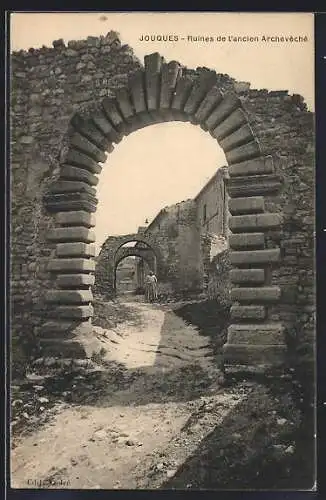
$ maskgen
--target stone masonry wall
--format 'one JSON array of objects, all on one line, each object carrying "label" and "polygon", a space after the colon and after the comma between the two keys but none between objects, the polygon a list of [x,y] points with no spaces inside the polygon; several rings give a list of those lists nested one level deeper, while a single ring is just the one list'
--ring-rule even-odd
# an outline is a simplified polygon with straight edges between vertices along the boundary
[{"label": "stone masonry wall", "polygon": [[240,96],[245,110],[247,111],[250,123],[258,138],[265,153],[274,155],[276,169],[283,181],[281,191],[277,197],[265,197],[266,210],[283,212],[283,222],[281,232],[271,232],[267,245],[271,247],[278,241],[281,251],[281,265],[276,269],[270,268],[270,283],[281,286],[282,293],[279,305],[270,311],[271,319],[281,320],[288,327],[286,331],[288,342],[297,339],[305,350],[308,344],[311,349],[315,335],[315,267],[314,256],[315,206],[314,194],[315,190],[314,118],[314,114],[308,111],[302,97],[297,95],[290,96],[287,91],[260,91],[252,90]]},{"label": "stone masonry wall", "polygon": [[46,265],[55,248],[46,238],[49,230],[54,227],[53,216],[44,208],[43,196],[59,172],[59,163],[66,146],[68,125],[71,118],[77,110],[82,113],[86,110],[97,107],[100,98],[111,95],[112,90],[126,83],[129,74],[140,67],[140,63],[135,57],[129,47],[122,44],[113,31],[105,37],[90,37],[86,40],[70,41],[66,47],[61,40],[53,43],[53,48],[45,47],[12,53],[11,58],[11,197],[11,260],[12,342],[18,357],[18,349],[22,349],[21,355],[24,356],[24,345],[30,344],[29,339],[39,332],[39,328],[47,314],[47,307],[44,301],[44,289],[53,289],[53,277],[46,270]]},{"label": "stone masonry wall", "polygon": [[196,222],[197,215],[195,202],[192,200],[187,200],[164,208],[146,229],[145,235],[155,241],[156,246],[160,248],[164,262],[164,272],[158,273],[161,289],[168,290],[179,293],[184,291],[197,290],[200,288],[199,232]]},{"label": "stone masonry wall", "polygon": [[[38,334],[41,322],[49,313],[43,299],[46,289],[56,289],[52,275],[46,271],[47,261],[54,252],[54,245],[45,238],[54,225],[49,204],[45,210],[43,197],[59,174],[59,167],[67,152],[72,130],[69,124],[76,112],[87,117],[90,111],[98,109],[102,98],[127,85],[128,77],[142,67],[128,46],[123,46],[113,31],[106,37],[90,37],[86,40],[68,42],[67,48],[61,40],[53,42],[53,48],[32,49],[13,53],[11,59],[11,285],[13,343],[23,346],[22,340]],[[275,265],[270,264],[268,279],[265,285],[280,285],[282,295],[278,306],[268,306],[269,321],[281,320],[287,328],[288,335],[306,337],[310,343],[314,333],[314,130],[313,113],[308,111],[301,96],[289,95],[287,91],[250,90],[226,75],[216,75],[214,84],[219,90],[237,92],[251,129],[244,125],[240,130],[240,136],[236,133],[220,141],[228,158],[240,153],[241,145],[235,150],[235,144],[257,138],[262,156],[272,155],[279,179],[273,174],[260,174],[255,186],[255,176],[251,173],[250,181],[239,173],[243,166],[232,167],[233,173],[227,187],[231,198],[260,195],[264,192],[264,202],[267,213],[283,212],[283,223],[280,230],[265,232],[267,247],[281,247],[280,261]],[[184,75],[194,81],[203,75],[198,91],[200,96],[211,76],[207,68],[184,69]],[[242,229],[253,222],[253,216],[232,214],[232,231],[236,233],[240,219]],[[90,199],[90,211],[95,211],[94,197],[95,187],[88,184],[82,188],[79,181],[79,191],[84,188],[84,199]],[[248,148],[244,142],[243,151],[250,151],[250,147],[256,148],[251,154],[258,155],[258,145],[253,140]],[[223,106],[239,106],[232,96],[224,101]],[[179,87],[186,97],[187,81],[181,79]],[[274,184],[282,188],[279,194],[272,193]],[[231,252],[231,258],[242,258],[239,252]],[[245,167],[246,172],[254,167],[254,162]],[[112,152],[112,144],[108,143],[106,149]],[[243,115],[235,112],[241,122]],[[211,99],[216,99],[216,93],[212,92]],[[112,142],[119,142],[118,134]],[[236,203],[231,200],[234,211]]]},{"label": "stone masonry wall", "polygon": [[[227,221],[225,217],[227,209],[227,202],[225,192],[224,179],[227,173],[227,167],[220,167],[212,178],[201,190],[195,198],[197,206],[197,222],[200,227],[201,233],[226,234],[226,227]],[[204,206],[206,206],[206,220],[204,220]]]}]

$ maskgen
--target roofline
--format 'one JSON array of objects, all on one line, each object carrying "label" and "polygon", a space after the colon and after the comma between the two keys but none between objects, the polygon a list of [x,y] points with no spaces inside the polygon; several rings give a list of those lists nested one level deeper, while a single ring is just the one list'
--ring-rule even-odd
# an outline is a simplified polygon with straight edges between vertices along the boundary
[{"label": "roofline", "polygon": [[213,183],[213,182],[217,176],[219,172],[219,171],[223,171],[220,169],[226,168],[226,166],[221,166],[216,170],[214,174],[201,189],[198,193],[194,198],[193,198],[195,202],[198,198],[209,185]]}]

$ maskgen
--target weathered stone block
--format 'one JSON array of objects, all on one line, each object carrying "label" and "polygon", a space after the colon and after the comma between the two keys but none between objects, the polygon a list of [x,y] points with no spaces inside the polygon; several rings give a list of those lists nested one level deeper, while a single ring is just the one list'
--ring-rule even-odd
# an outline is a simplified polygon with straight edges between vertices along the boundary
[{"label": "weathered stone block", "polygon": [[136,113],[139,113],[147,111],[145,96],[145,79],[143,70],[138,70],[129,77],[128,83],[132,100]]},{"label": "weathered stone block", "polygon": [[280,257],[280,249],[277,248],[273,249],[256,250],[240,251],[234,251],[230,252],[230,260],[231,264],[236,265],[270,264],[278,261]]},{"label": "weathered stone block", "polygon": [[89,243],[95,242],[95,232],[84,227],[78,226],[73,226],[69,227],[55,228],[50,230],[47,236],[50,241],[62,242],[69,241]]},{"label": "weathered stone block", "polygon": [[[243,306],[233,305],[230,310],[231,318],[233,320],[264,320],[266,315],[266,310],[264,306]],[[239,337],[232,335],[229,332],[228,341],[231,343],[237,343]],[[248,336],[249,343],[256,343],[251,341],[250,336]],[[244,334],[241,338],[248,339]]]},{"label": "weathered stone block", "polygon": [[49,192],[56,194],[63,193],[82,192],[86,192],[94,196],[96,195],[96,190],[84,182],[80,181],[62,180],[58,180],[50,186]]},{"label": "weathered stone block", "polygon": [[83,359],[87,357],[86,352],[82,344],[77,341],[69,340],[65,340],[53,338],[53,339],[45,338],[40,340],[40,345],[43,358],[44,357],[49,357],[72,358],[81,358]]},{"label": "weathered stone block", "polygon": [[202,101],[207,94],[210,89],[215,85],[217,78],[215,71],[208,71],[201,74],[194,82],[191,91],[187,100],[184,107],[184,111],[190,115],[194,114]]},{"label": "weathered stone block", "polygon": [[78,243],[61,243],[57,244],[56,249],[56,255],[59,257],[69,257],[67,256],[76,257],[95,257],[95,245],[92,245],[84,243]]},{"label": "weathered stone block", "polygon": [[238,234],[231,234],[229,237],[229,243],[230,247],[235,249],[240,248],[263,248],[265,243],[265,237],[264,233],[240,233]]},{"label": "weathered stone block", "polygon": [[262,174],[274,174],[274,166],[272,156],[269,156],[261,157],[253,159],[236,164],[231,165],[228,170],[230,177],[239,176],[253,175]]},{"label": "weathered stone block", "polygon": [[87,170],[73,166],[69,165],[62,165],[61,167],[60,174],[60,178],[63,179],[73,180],[85,182],[92,186],[93,186],[98,184],[99,180],[95,175],[93,175]]},{"label": "weathered stone block", "polygon": [[99,110],[90,117],[92,121],[99,129],[107,139],[111,142],[118,143],[122,140],[123,134],[115,129],[105,114],[105,113]]},{"label": "weathered stone block", "polygon": [[104,98],[102,102],[102,106],[105,114],[115,129],[119,132],[123,133],[127,127],[122,116],[121,115],[117,106],[115,99],[109,98]]},{"label": "weathered stone block", "polygon": [[90,119],[85,120],[77,112],[71,120],[71,123],[74,128],[85,137],[86,137],[99,148],[103,151],[109,151],[110,153],[111,147],[111,143],[95,125]]},{"label": "weathered stone block", "polygon": [[264,212],[264,197],[246,197],[244,198],[240,198],[230,199],[228,204],[231,215],[240,214],[248,214],[255,213]]},{"label": "weathered stone block", "polygon": [[160,82],[161,76],[160,72],[162,67],[163,59],[161,55],[157,52],[144,57],[145,73],[145,80],[146,94],[147,106],[148,110],[157,110],[159,106]]},{"label": "weathered stone block", "polygon": [[70,212],[60,212],[56,214],[56,222],[63,226],[84,226],[88,228],[90,227],[94,227],[96,222],[94,214],[89,213],[85,211],[72,211]]},{"label": "weathered stone block", "polygon": [[287,349],[286,345],[257,345],[235,344],[225,344],[223,347],[223,357],[225,362],[229,362],[232,364],[239,364],[257,366],[257,365],[282,366],[285,362]]},{"label": "weathered stone block", "polygon": [[173,96],[171,108],[175,110],[183,110],[186,102],[191,91],[193,83],[192,80],[185,76],[182,76],[177,82],[177,84]]},{"label": "weathered stone block", "polygon": [[78,304],[91,303],[93,299],[93,296],[90,290],[53,290],[51,291],[47,291],[46,296],[46,301],[51,303],[68,304]]},{"label": "weathered stone block", "polygon": [[181,69],[179,63],[175,62],[176,61],[172,61],[167,64],[165,62],[162,66],[161,77],[160,106],[160,110],[170,109],[172,99],[173,91],[177,83],[178,78],[181,76]]},{"label": "weathered stone block", "polygon": [[94,310],[91,305],[82,305],[84,306],[76,305],[65,306],[63,305],[59,305],[51,312],[49,312],[49,316],[53,317],[58,318],[76,319],[85,320],[93,316]]},{"label": "weathered stone block", "polygon": [[94,160],[85,154],[82,153],[75,149],[71,148],[70,148],[67,155],[66,159],[67,163],[69,163],[75,166],[89,170],[90,172],[94,174],[98,174],[102,171],[102,167]]},{"label": "weathered stone block", "polygon": [[[83,193],[76,193],[78,195],[75,200],[73,199],[69,199],[69,196],[62,199],[58,199],[48,198],[44,200],[46,207],[48,211],[53,213],[67,211],[86,211],[94,213],[96,210],[97,204],[97,200],[84,199]],[[71,198],[74,193],[70,193]]]},{"label": "weathered stone block", "polygon": [[230,279],[232,283],[242,284],[246,283],[263,284],[265,280],[265,273],[264,269],[231,269],[230,274]]},{"label": "weathered stone block", "polygon": [[252,141],[254,137],[254,135],[250,126],[248,123],[246,123],[226,137],[219,140],[219,144],[223,149],[225,153],[239,147],[240,146],[248,143]]},{"label": "weathered stone block", "polygon": [[51,272],[63,273],[70,272],[95,272],[95,262],[93,259],[71,258],[67,259],[59,258],[57,259],[52,259],[49,261],[47,270]]},{"label": "weathered stone block", "polygon": [[276,229],[280,227],[282,223],[282,215],[279,213],[263,213],[265,214],[231,216],[229,220],[229,226],[232,232],[238,233],[252,230],[254,231]]},{"label": "weathered stone block", "polygon": [[249,288],[245,287],[233,288],[231,290],[231,300],[235,301],[244,302],[256,302],[265,303],[276,302],[280,299],[281,295],[281,289],[277,286],[273,286],[267,287],[253,287]]},{"label": "weathered stone block", "polygon": [[205,97],[202,101],[194,116],[197,122],[201,124],[201,126],[204,130],[208,130],[205,124],[206,119],[212,110],[222,101],[223,97],[221,92],[216,85],[213,88],[209,90]]},{"label": "weathered stone block", "polygon": [[69,211],[80,210],[84,210],[88,212],[94,212],[96,209],[98,201],[96,197],[92,194],[85,192],[68,192],[63,193],[56,193],[46,194],[44,197],[44,201],[46,205],[48,210],[52,212]]},{"label": "weathered stone block", "polygon": [[99,149],[95,144],[79,133],[75,132],[70,139],[70,144],[74,146],[79,150],[86,154],[96,161],[104,163],[106,161],[107,157],[103,150]]},{"label": "weathered stone block", "polygon": [[40,336],[41,339],[46,338],[68,339],[74,336],[73,330],[81,323],[78,321],[59,321],[51,320],[53,321],[48,321],[42,325]]},{"label": "weathered stone block", "polygon": [[[240,324],[230,325],[228,329],[228,343],[233,344],[243,344],[241,343],[259,345],[273,345],[284,344],[284,326],[280,323],[265,323],[259,324],[253,323],[255,324]],[[248,306],[245,308],[253,307],[255,306]],[[239,307],[238,305],[233,307]]]},{"label": "weathered stone block", "polygon": [[281,188],[282,184],[280,176],[270,174],[272,175],[257,175],[237,177],[231,177],[230,179],[226,179],[227,190],[229,195],[233,198],[240,197],[263,195],[267,194],[269,195],[276,194]]},{"label": "weathered stone block", "polygon": [[134,110],[131,102],[129,93],[128,93],[127,89],[123,88],[122,89],[118,89],[116,92],[116,99],[119,110],[121,114],[124,118],[126,120],[130,120],[134,115]]},{"label": "weathered stone block", "polygon": [[57,280],[56,282],[58,286],[59,287],[63,288],[72,287],[70,288],[79,287],[88,287],[94,285],[95,281],[95,276],[91,274],[63,274],[57,276]]},{"label": "weathered stone block", "polygon": [[241,108],[238,108],[234,111],[214,129],[212,130],[211,135],[217,139],[217,140],[221,140],[225,137],[232,133],[243,125],[247,123],[247,118],[244,112]]},{"label": "weathered stone block", "polygon": [[241,107],[241,102],[239,98],[234,93],[230,93],[225,96],[215,109],[211,112],[205,121],[205,125],[209,131],[210,130],[215,129],[217,125],[218,125],[233,112],[236,108]]},{"label": "weathered stone block", "polygon": [[235,148],[227,152],[225,152],[225,156],[229,165],[254,158],[261,156],[261,151],[260,146],[257,140],[252,141],[245,144]]}]

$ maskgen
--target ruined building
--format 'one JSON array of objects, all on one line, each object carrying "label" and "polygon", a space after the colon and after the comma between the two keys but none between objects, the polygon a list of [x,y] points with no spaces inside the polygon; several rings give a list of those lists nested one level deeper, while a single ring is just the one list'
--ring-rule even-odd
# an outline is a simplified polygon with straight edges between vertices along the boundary
[{"label": "ruined building", "polygon": [[[217,170],[210,180],[205,184],[195,198],[191,199],[163,208],[143,231],[143,236],[154,241],[156,246],[159,246],[164,260],[163,265],[157,270],[161,293],[186,293],[191,292],[200,293],[207,290],[209,279],[213,279],[211,264],[212,259],[226,248],[227,234],[227,217],[228,213],[225,180],[227,176],[227,168],[223,167]],[[137,263],[138,273],[141,277],[140,269],[143,263]],[[143,244],[141,242],[136,244],[136,248]]]}]

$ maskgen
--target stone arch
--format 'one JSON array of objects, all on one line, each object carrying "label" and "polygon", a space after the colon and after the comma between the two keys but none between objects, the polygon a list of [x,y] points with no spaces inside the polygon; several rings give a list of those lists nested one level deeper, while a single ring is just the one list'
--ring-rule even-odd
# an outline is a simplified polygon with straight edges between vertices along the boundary
[{"label": "stone arch", "polygon": [[156,269],[159,279],[164,273],[164,261],[159,248],[152,238],[138,233],[133,233],[133,234],[114,236],[109,236],[105,241],[97,258],[94,273],[95,273],[94,288],[95,292],[100,294],[105,297],[112,298],[115,293],[114,281],[115,269],[117,255],[126,243],[129,243],[134,241],[146,244],[154,254],[156,259]]},{"label": "stone arch", "polygon": [[[233,323],[228,330],[228,338],[224,350],[225,360],[237,364],[279,363],[286,349],[283,337],[283,327],[269,311],[274,311],[281,294],[280,287],[271,282],[270,267],[276,265],[280,257],[280,250],[277,239],[268,240],[268,233],[281,229],[282,217],[277,205],[269,202],[281,186],[280,176],[276,175],[272,156],[265,156],[247,118],[239,97],[232,90],[224,93],[218,88],[216,71],[205,70],[191,78],[177,61],[166,62],[158,53],[145,56],[144,67],[131,74],[127,86],[116,91],[115,97],[103,99],[101,108],[88,116],[74,115],[70,123],[69,146],[61,165],[59,178],[51,187],[45,199],[47,209],[55,214],[57,227],[50,231],[49,238],[56,246],[56,256],[49,261],[48,270],[56,275],[56,289],[47,293],[47,300],[55,318],[68,322],[73,320],[86,321],[92,317],[92,296],[91,287],[94,283],[95,264],[94,259],[95,250],[93,246],[96,204],[95,187],[104,162],[113,150],[112,146],[134,131],[152,124],[168,121],[188,121],[208,132],[224,151],[229,168],[228,193],[230,197],[229,209],[231,214],[229,222],[231,257],[232,302],[231,315]],[[277,207],[272,212],[268,206]]]},{"label": "stone arch", "polygon": [[114,261],[114,268],[113,285],[114,293],[117,294],[116,279],[116,272],[119,264],[126,258],[130,256],[139,257],[144,261],[146,261],[150,269],[156,273],[156,256],[151,248],[145,248],[147,249],[142,248],[138,249],[134,248],[126,248],[120,247],[116,254]]},{"label": "stone arch", "polygon": [[156,258],[156,269],[161,275],[164,265],[160,250],[150,238],[134,233],[134,234],[115,236],[109,236],[105,241],[102,247],[96,262],[95,273],[94,290],[103,296],[111,299],[115,293],[114,279],[116,262],[118,255],[121,250],[124,250],[123,245],[134,241],[146,244],[154,254]]}]

